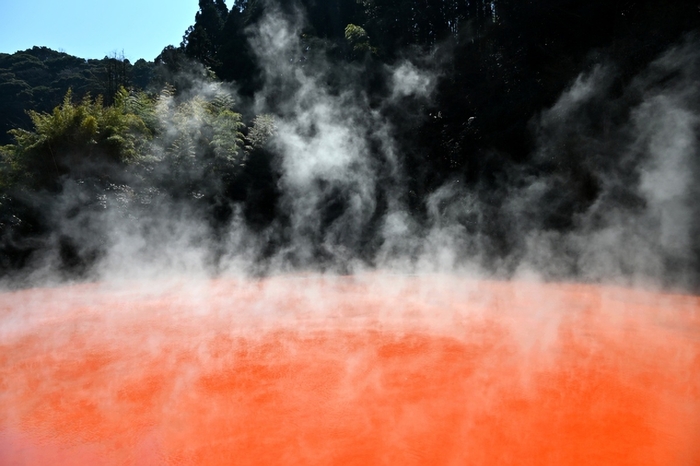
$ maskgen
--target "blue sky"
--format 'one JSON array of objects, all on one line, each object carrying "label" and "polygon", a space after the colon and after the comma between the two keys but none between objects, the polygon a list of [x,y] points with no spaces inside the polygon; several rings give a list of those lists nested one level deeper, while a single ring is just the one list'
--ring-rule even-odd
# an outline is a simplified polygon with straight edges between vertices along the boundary
[{"label": "blue sky", "polygon": [[0,52],[11,53],[36,46],[44,46],[83,58],[102,58],[115,52],[123,55],[133,62],[140,58],[152,61],[166,45],[179,45],[186,28],[193,24],[198,7],[198,0],[124,0],[114,1],[92,0],[0,0]]}]

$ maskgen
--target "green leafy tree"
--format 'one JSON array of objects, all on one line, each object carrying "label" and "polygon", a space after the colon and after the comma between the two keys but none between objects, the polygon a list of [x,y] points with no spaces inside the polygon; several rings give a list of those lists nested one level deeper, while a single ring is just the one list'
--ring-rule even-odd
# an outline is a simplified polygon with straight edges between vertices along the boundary
[{"label": "green leafy tree", "polygon": [[377,54],[377,48],[371,47],[369,37],[365,29],[360,26],[353,24],[348,24],[345,29],[345,38],[349,46],[350,44],[352,57],[355,58],[362,56],[368,53]]},{"label": "green leafy tree", "polygon": [[104,65],[104,70],[102,76],[104,88],[104,94],[107,104],[111,104],[120,88],[129,87],[131,80],[130,71],[132,67],[128,59],[125,58],[122,50],[121,54],[113,53],[103,59]]},{"label": "green leafy tree", "polygon": [[270,139],[276,134],[277,128],[275,121],[274,116],[270,114],[262,114],[255,117],[249,130],[246,139],[246,150],[249,152],[254,150],[263,148]]},{"label": "green leafy tree", "polygon": [[199,10],[195,17],[195,24],[187,30],[183,39],[181,46],[187,56],[195,59],[207,66],[214,68],[219,64],[217,57],[218,51],[222,42],[222,30],[228,14],[228,10],[223,0],[199,0]]},{"label": "green leafy tree", "polygon": [[82,174],[91,173],[93,167],[103,162],[124,164],[137,159],[152,135],[152,125],[147,124],[149,112],[146,95],[134,95],[122,88],[116,93],[113,106],[105,107],[101,97],[92,100],[88,95],[76,104],[70,90],[66,95],[62,103],[50,113],[28,111],[34,130],[14,129],[10,131],[16,142],[1,148],[5,183],[19,183],[33,189],[56,189],[61,177],[71,174]]},{"label": "green leafy tree", "polygon": [[161,92],[156,107],[158,123],[160,127],[155,143],[161,150],[160,158],[175,164],[186,164],[190,168],[200,165],[206,159],[216,159],[234,166],[243,163],[243,137],[242,130],[244,126],[241,115],[233,111],[233,98],[229,93],[221,91],[210,97],[200,95],[178,102],[173,87],[167,87]]}]

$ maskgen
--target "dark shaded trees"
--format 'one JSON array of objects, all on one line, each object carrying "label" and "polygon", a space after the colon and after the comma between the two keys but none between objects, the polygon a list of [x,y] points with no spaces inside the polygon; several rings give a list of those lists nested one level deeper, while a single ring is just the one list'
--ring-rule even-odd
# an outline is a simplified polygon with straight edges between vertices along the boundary
[{"label": "dark shaded trees", "polygon": [[217,68],[220,63],[218,56],[223,37],[222,35],[224,24],[228,15],[228,9],[223,0],[199,0],[199,10],[195,17],[195,23],[186,32],[180,46],[184,51],[186,56],[199,61],[212,69]]},{"label": "dark shaded trees", "polygon": [[250,16],[248,10],[244,9],[248,2],[243,3],[237,2],[229,13],[222,28],[221,36],[222,40],[218,51],[216,73],[221,79],[237,82],[241,93],[250,97],[260,86],[260,71],[257,65],[254,52],[251,48],[245,29]]}]

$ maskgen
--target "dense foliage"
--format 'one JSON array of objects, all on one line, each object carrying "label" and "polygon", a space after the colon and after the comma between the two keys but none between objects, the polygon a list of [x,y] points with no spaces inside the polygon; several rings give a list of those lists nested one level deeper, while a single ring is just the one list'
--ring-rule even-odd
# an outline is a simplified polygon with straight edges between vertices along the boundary
[{"label": "dense foliage", "polygon": [[[597,199],[597,180],[579,160],[573,141],[564,142],[557,160],[539,164],[529,159],[535,144],[531,121],[552,104],[577,75],[601,62],[614,63],[617,70],[610,97],[621,98],[624,89],[654,58],[700,26],[697,1],[612,0],[326,0],[237,0],[229,10],[223,0],[199,0],[199,11],[179,46],[167,46],[153,62],[138,60],[134,65],[120,56],[88,61],[40,47],[0,57],[0,143],[5,144],[0,155],[0,230],[3,261],[0,266],[8,271],[22,266],[53,228],[26,197],[26,192],[59,192],[68,180],[92,180],[96,192],[108,191],[115,183],[144,194],[151,189],[177,197],[197,199],[205,218],[215,226],[229,221],[235,213],[231,205],[245,200],[245,218],[253,225],[266,226],[284,216],[278,204],[279,179],[274,150],[264,143],[275,131],[274,116],[254,114],[251,104],[270,78],[264,75],[252,32],[271,10],[291,16],[303,11],[303,56],[284,57],[301,68],[321,57],[328,66],[351,71],[323,78],[331,93],[356,92],[391,125],[409,185],[407,202],[418,215],[426,209],[426,196],[448,180],[459,179],[469,185],[494,185],[513,165],[527,165],[534,175],[558,172],[572,191],[570,206],[548,222],[548,227],[565,230],[576,213]],[[432,70],[439,77],[431,100],[405,99],[386,106],[391,77],[386,71],[408,58]],[[236,102],[223,83],[232,83],[242,102]],[[268,108],[275,108],[274,96],[265,95]],[[209,84],[204,91],[192,87],[201,80]]]}]

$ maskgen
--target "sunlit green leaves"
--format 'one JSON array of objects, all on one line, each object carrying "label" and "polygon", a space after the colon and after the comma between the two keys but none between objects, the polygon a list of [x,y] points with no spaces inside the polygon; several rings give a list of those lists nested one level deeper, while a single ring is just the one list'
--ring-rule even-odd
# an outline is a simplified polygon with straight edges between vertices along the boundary
[{"label": "sunlit green leaves", "polygon": [[277,129],[273,115],[267,114],[262,114],[255,117],[247,135],[247,150],[251,150],[263,147],[271,137],[273,137]]},{"label": "sunlit green leaves", "polygon": [[28,111],[34,127],[32,131],[16,129],[10,131],[16,143],[4,147],[2,151],[7,179],[19,181],[36,188],[49,186],[62,176],[99,159],[104,159],[117,163],[125,163],[137,159],[145,149],[153,131],[143,119],[154,112],[145,108],[148,104],[146,95],[134,96],[122,88],[118,93],[114,105],[105,108],[101,97],[92,100],[88,95],[78,103],[73,102],[72,91],[67,92],[62,104],[49,113]]},{"label": "sunlit green leaves", "polygon": [[[245,147],[244,126],[241,115],[234,111],[235,98],[218,83],[205,83],[203,91],[193,95],[177,93],[175,87],[167,86],[156,96],[120,88],[115,94],[111,105],[105,106],[101,96],[93,99],[88,96],[76,103],[70,90],[65,96],[62,103],[49,113],[32,111],[27,112],[33,125],[33,130],[14,129],[11,133],[15,143],[0,148],[0,189],[16,185],[34,190],[41,189],[57,189],[64,177],[92,177],[108,179],[115,166],[127,167],[135,164],[145,170],[139,176],[154,176],[158,179],[172,177],[172,182],[183,183],[191,189],[211,183],[213,176],[235,177],[243,167],[249,152]],[[271,124],[262,125],[263,119],[258,119],[252,134],[254,141],[261,144],[271,131]]]},{"label": "sunlit green leaves", "polygon": [[241,121],[241,115],[230,110],[224,110],[213,116],[212,127],[213,125],[214,133],[211,143],[217,156],[222,157],[230,161],[237,161],[242,147],[243,135],[240,130],[245,126]]},{"label": "sunlit green leaves", "polygon": [[346,40],[352,48],[352,52],[355,57],[360,56],[368,52],[375,54],[377,53],[377,49],[371,46],[368,34],[363,27],[353,24],[348,24],[344,30]]},{"label": "sunlit green leaves", "polygon": [[169,157],[175,160],[186,158],[205,157],[209,151],[228,162],[240,165],[243,161],[243,137],[242,130],[245,126],[240,115],[232,110],[234,100],[232,94],[222,91],[213,93],[211,96],[199,95],[178,102],[171,90],[165,89],[160,95],[156,106],[160,127],[160,134],[155,142],[160,145],[164,157]]}]

